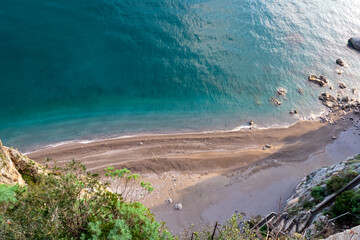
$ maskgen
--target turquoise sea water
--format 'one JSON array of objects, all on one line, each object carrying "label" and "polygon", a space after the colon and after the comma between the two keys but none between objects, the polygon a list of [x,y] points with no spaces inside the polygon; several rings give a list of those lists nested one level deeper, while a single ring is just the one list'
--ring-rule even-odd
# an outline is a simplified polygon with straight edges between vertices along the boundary
[{"label": "turquoise sea water", "polygon": [[[325,110],[316,98],[324,90],[307,82],[307,77],[310,73],[327,75],[334,87],[340,80],[360,91],[360,52],[347,47],[347,40],[351,37],[360,35],[360,1],[320,0],[307,1],[291,0],[75,0],[0,0],[0,137],[6,145],[13,146],[25,151],[49,144],[77,139],[88,139],[147,133],[219,130],[228,130],[246,124],[251,119],[261,127],[288,125],[300,119]],[[278,98],[284,103],[278,107],[270,104],[270,98],[275,97],[277,87],[287,88],[287,97]],[[337,76],[335,60],[340,57],[349,64],[342,76]],[[295,108],[299,110],[299,117],[290,116],[288,112]],[[305,95],[298,94],[298,88],[304,88]]]}]

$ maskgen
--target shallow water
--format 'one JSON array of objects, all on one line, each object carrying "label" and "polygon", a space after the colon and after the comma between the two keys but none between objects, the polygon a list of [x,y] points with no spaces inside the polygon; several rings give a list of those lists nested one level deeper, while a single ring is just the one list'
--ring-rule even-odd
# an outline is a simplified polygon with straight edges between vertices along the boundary
[{"label": "shallow water", "polygon": [[[307,76],[312,73],[326,75],[335,87],[341,80],[348,85],[347,92],[353,87],[360,89],[360,52],[347,47],[347,40],[351,37],[360,35],[360,2],[332,0],[299,1],[291,0],[270,1],[264,0],[211,0],[205,1],[109,0],[48,1],[2,0],[0,4],[0,136],[4,144],[26,150],[53,143],[76,139],[88,139],[140,133],[218,130],[227,130],[245,124],[251,119],[261,127],[288,125],[297,120],[325,110],[316,98],[324,90],[307,82]],[[278,107],[270,103],[279,86],[287,89],[287,97],[277,97],[284,103]],[[335,60],[340,57],[349,64],[341,76],[337,76]],[[287,112],[296,108],[300,113],[298,117],[292,117]],[[305,95],[298,94],[298,88],[304,88]]]}]

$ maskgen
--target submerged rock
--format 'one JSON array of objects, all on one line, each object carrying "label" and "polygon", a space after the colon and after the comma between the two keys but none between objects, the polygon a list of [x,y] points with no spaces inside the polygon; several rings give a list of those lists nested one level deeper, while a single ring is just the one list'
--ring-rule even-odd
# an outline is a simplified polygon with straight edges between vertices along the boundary
[{"label": "submerged rock", "polygon": [[349,40],[354,48],[358,50],[360,50],[360,37],[353,37],[355,38],[350,38],[350,40]]},{"label": "submerged rock", "polygon": [[277,99],[273,98],[270,99],[270,100],[272,104],[279,106],[283,103]]},{"label": "submerged rock", "polygon": [[315,75],[313,74],[309,76],[308,79],[309,81],[319,85],[319,86],[323,86],[327,84],[328,82],[328,80],[326,76],[322,76],[318,77]]},{"label": "submerged rock", "polygon": [[285,89],[281,87],[277,89],[277,94],[280,95],[286,95],[287,92],[286,89]]}]

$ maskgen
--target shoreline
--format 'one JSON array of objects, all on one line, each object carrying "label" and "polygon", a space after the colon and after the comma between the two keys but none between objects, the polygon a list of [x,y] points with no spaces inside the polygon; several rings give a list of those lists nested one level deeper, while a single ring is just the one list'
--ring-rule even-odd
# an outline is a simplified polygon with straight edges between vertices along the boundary
[{"label": "shoreline", "polygon": [[[196,229],[208,224],[213,224],[217,219],[221,223],[237,210],[246,213],[246,216],[265,214],[270,211],[276,211],[279,198],[284,201],[291,196],[297,184],[304,176],[315,168],[330,164],[349,156],[355,150],[360,152],[357,145],[347,152],[340,149],[338,153],[328,149],[330,145],[340,146],[345,149],[353,143],[360,144],[360,123],[358,115],[338,111],[330,114],[331,123],[318,120],[299,121],[292,125],[284,128],[250,129],[243,129],[239,131],[166,134],[126,137],[83,143],[71,143],[41,150],[27,154],[30,158],[42,164],[47,156],[54,160],[48,165],[53,165],[55,160],[58,166],[67,163],[73,158],[85,164],[90,172],[103,173],[105,167],[112,166],[118,168],[127,167],[136,173],[140,173],[143,179],[151,183],[156,190],[144,199],[143,203],[153,211],[157,219],[166,222],[169,229],[175,233],[180,233],[193,223]],[[183,203],[183,211],[174,211],[174,203]],[[173,204],[165,203],[168,197],[173,198]],[[343,146],[341,142],[347,141],[349,145]],[[265,147],[269,143],[271,147]]]},{"label": "shoreline", "polygon": [[162,132],[156,131],[148,133],[139,133],[119,135],[98,137],[90,138],[78,139],[68,140],[47,144],[29,148],[32,149],[23,153],[26,154],[30,154],[49,149],[65,145],[72,144],[85,144],[97,142],[108,141],[127,138],[145,138],[162,136],[181,135],[209,134],[214,133],[223,133],[236,132],[251,129],[255,130],[276,129],[288,128],[293,126],[299,122],[308,121],[317,121],[330,112],[329,110],[325,110],[318,114],[310,114],[309,116],[301,118],[294,116],[295,122],[282,125],[274,124],[270,126],[266,127],[255,125],[251,126],[247,124],[240,125],[232,129],[223,130],[219,129],[213,130],[200,130],[198,131],[182,129],[178,130],[171,130]]}]

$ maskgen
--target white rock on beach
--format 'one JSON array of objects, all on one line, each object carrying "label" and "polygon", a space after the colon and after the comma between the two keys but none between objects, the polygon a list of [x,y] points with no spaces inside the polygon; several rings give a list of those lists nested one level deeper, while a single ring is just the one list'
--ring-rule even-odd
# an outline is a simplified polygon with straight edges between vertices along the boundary
[{"label": "white rock on beach", "polygon": [[174,209],[177,210],[181,211],[182,209],[182,204],[180,203],[178,203],[174,205]]}]

